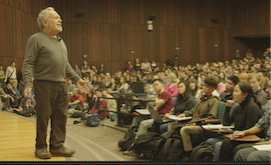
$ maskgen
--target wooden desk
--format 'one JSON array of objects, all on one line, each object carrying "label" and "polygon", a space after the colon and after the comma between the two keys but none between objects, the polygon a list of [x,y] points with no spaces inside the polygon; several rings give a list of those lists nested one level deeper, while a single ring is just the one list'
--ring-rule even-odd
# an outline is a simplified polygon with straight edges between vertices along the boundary
[{"label": "wooden desk", "polygon": [[[262,139],[255,135],[248,135],[240,138],[234,139],[234,141],[238,141],[251,142],[257,142],[261,140]],[[228,138],[230,138],[231,134],[226,134],[228,135],[224,135],[223,137]]]}]

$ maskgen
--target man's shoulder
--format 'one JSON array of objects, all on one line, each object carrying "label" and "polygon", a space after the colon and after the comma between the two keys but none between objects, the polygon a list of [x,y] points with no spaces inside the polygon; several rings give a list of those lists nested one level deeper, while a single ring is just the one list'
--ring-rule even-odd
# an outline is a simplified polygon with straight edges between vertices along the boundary
[{"label": "man's shoulder", "polygon": [[166,91],[162,92],[160,95],[159,93],[159,98],[168,98],[166,97],[172,98],[170,93]]}]

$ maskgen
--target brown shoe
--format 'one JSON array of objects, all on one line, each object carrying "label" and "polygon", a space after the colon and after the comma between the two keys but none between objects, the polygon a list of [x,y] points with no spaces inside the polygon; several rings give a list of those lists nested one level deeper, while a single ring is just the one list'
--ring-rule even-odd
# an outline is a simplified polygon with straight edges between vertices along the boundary
[{"label": "brown shoe", "polygon": [[50,151],[52,155],[53,156],[57,156],[70,157],[74,154],[75,154],[76,151],[71,149],[67,149],[66,147],[62,147],[58,149],[53,150],[55,149],[50,150]]},{"label": "brown shoe", "polygon": [[50,159],[52,157],[50,151],[49,153],[47,149],[36,149],[35,152],[35,157],[42,159]]}]

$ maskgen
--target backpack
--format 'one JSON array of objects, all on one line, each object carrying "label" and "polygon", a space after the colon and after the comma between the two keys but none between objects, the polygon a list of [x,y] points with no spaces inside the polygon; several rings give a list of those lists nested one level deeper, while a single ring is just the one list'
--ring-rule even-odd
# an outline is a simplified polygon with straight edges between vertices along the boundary
[{"label": "backpack", "polygon": [[94,114],[94,115],[89,116],[84,120],[84,124],[87,126],[92,127],[96,127],[100,125],[100,122],[101,120],[98,114]]},{"label": "backpack", "polygon": [[139,156],[139,157],[144,159],[155,160],[157,159],[157,155],[161,148],[164,144],[166,140],[158,134],[153,132],[149,132],[144,134],[138,136],[138,137],[135,141],[135,151]]},{"label": "backpack", "polygon": [[207,161],[211,162],[213,157],[213,155],[214,145],[210,144],[206,144],[206,142],[202,142],[201,144],[193,149],[191,153],[190,160],[193,161],[202,161],[206,162]]},{"label": "backpack", "polygon": [[164,144],[159,151],[157,155],[155,160],[164,161],[175,161],[180,160],[180,159],[183,154],[183,145],[182,141],[181,136],[176,135],[172,135],[170,138],[166,139]]},{"label": "backpack", "polygon": [[125,151],[130,148],[130,146],[134,143],[136,134],[138,129],[138,127],[130,127],[124,136],[124,137],[119,140],[118,145],[118,147],[122,150],[120,151]]}]

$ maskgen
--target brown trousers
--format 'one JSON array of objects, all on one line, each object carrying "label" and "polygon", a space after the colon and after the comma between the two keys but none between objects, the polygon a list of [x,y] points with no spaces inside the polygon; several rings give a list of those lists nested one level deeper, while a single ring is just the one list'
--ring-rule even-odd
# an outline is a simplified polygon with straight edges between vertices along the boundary
[{"label": "brown trousers", "polygon": [[65,142],[66,132],[67,111],[68,103],[68,93],[67,84],[64,82],[58,82],[46,81],[34,80],[34,90],[36,102],[36,114],[37,118],[36,131],[37,131],[36,138],[36,149],[46,149],[47,147],[46,136],[47,138],[47,131],[49,119],[51,119],[50,147],[50,149],[57,149],[63,147],[63,143]]}]

